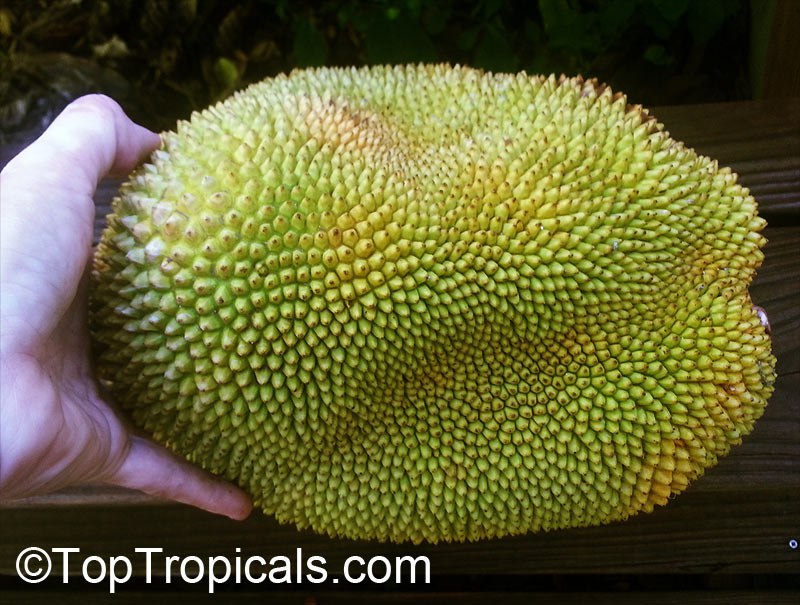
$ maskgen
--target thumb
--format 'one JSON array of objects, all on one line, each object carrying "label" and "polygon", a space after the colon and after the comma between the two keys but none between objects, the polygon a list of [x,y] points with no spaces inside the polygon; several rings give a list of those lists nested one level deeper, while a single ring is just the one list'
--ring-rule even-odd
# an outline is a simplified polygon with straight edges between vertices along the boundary
[{"label": "thumb", "polygon": [[107,481],[107,483],[138,490],[154,496],[181,502],[217,514],[224,515],[237,520],[244,520],[252,511],[252,501],[243,491],[229,483],[177,457],[163,447],[141,437],[133,435],[131,439],[130,446],[127,456],[120,466]]},{"label": "thumb", "polygon": [[3,285],[3,304],[4,330],[15,333],[14,347],[20,350],[30,350],[48,338],[55,325],[75,296],[77,286],[89,260],[95,209],[92,197],[98,182],[105,174],[126,172],[160,144],[157,135],[131,122],[116,103],[108,97],[90,95],[71,103],[39,138],[10,161],[0,173],[0,281]]}]

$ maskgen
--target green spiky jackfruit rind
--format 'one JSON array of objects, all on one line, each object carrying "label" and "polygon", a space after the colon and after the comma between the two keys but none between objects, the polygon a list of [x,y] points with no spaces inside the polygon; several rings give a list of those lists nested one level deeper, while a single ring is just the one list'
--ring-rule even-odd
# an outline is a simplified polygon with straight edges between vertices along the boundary
[{"label": "green spiky jackfruit rind", "polygon": [[730,171],[676,142],[644,110],[593,81],[493,74],[445,65],[303,70],[257,84],[183,123],[121,190],[95,259],[92,324],[101,378],[138,425],[187,458],[242,485],[268,514],[331,535],[399,541],[457,541],[605,523],[663,504],[750,432],[772,391],[775,358],[747,293],[764,244],[755,202]]}]

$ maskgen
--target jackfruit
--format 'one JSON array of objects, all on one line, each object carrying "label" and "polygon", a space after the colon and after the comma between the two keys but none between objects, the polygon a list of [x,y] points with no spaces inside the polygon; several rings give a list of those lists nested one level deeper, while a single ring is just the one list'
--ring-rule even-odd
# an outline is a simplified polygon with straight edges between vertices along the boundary
[{"label": "jackfruit", "polygon": [[163,136],[163,147],[122,186],[95,257],[91,322],[100,379],[135,423],[184,457],[243,486],[263,510],[284,522],[336,536],[397,541],[463,541],[617,521],[666,503],[750,432],[774,387],[774,363],[769,338],[747,293],[765,243],[755,201],[730,170],[676,142],[648,112],[593,80],[501,74],[440,65],[302,70],[259,83],[198,114]]}]

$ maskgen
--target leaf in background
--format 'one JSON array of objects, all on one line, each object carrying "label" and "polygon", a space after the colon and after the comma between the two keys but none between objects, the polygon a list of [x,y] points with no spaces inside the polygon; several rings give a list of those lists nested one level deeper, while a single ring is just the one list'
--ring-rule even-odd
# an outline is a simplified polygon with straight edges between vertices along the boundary
[{"label": "leaf in background", "polygon": [[390,20],[383,14],[377,16],[369,25],[366,30],[366,45],[368,62],[372,64],[383,64],[436,61],[438,57],[436,49],[418,21],[404,14]]},{"label": "leaf in background", "polygon": [[386,18],[390,21],[394,21],[399,17],[401,13],[401,9],[395,6],[390,6],[385,9],[385,14]]},{"label": "leaf in background", "polygon": [[93,55],[99,59],[118,58],[126,57],[130,55],[130,51],[124,40],[115,35],[103,43],[92,45]]},{"label": "leaf in background", "polygon": [[477,26],[474,26],[463,30],[459,35],[457,39],[457,45],[460,50],[465,51],[472,49],[477,42],[480,34],[481,28]]},{"label": "leaf in background", "polygon": [[[685,13],[689,7],[690,0],[651,0],[654,6],[664,19],[671,23],[675,23]],[[701,2],[705,2],[707,0],[700,0]]]},{"label": "leaf in background", "polygon": [[216,28],[215,43],[218,50],[222,53],[233,53],[236,49],[240,48],[246,27],[250,21],[250,17],[245,7],[239,5],[234,7],[229,11],[220,19]]},{"label": "leaf in background", "polygon": [[292,4],[295,0],[260,0],[261,4],[271,5],[276,14],[281,21],[286,21]]},{"label": "leaf in background", "polygon": [[533,44],[533,46],[537,47],[542,44],[542,32],[540,24],[538,22],[531,19],[526,19],[524,25],[523,29],[526,40]]},{"label": "leaf in background", "polygon": [[408,10],[408,13],[416,19],[420,18],[422,10],[424,4],[423,0],[406,0],[405,5]]},{"label": "leaf in background", "polygon": [[223,92],[235,89],[238,83],[239,77],[239,72],[235,63],[231,60],[225,57],[219,57],[214,64],[213,71],[214,77],[219,87]]},{"label": "leaf in background", "polygon": [[688,14],[688,25],[691,33],[696,42],[701,43],[705,43],[719,31],[725,19],[726,14],[724,3],[727,0],[705,0],[699,1],[695,0],[690,6]]},{"label": "leaf in background", "polygon": [[178,0],[175,3],[177,11],[186,22],[192,21],[197,16],[197,0]]},{"label": "leaf in background", "polygon": [[480,41],[475,49],[475,53],[473,58],[475,66],[484,69],[497,72],[514,72],[517,68],[517,58],[513,50],[509,44],[507,36],[503,34],[502,30],[490,26],[485,29]]},{"label": "leaf in background", "polygon": [[[653,2],[646,2],[641,5],[641,21],[659,40],[667,40],[675,29],[675,24],[666,19]],[[649,39],[653,37],[648,35]]]},{"label": "leaf in background", "polygon": [[504,8],[505,0],[483,0],[483,19],[489,20]]},{"label": "leaf in background", "polygon": [[581,57],[583,52],[596,53],[603,47],[602,37],[598,24],[598,14],[594,12],[581,13],[570,4],[561,0],[539,0],[539,6],[547,41],[552,48],[564,50],[576,57]]},{"label": "leaf in background", "polygon": [[336,14],[338,23],[340,27],[345,28],[351,27],[361,32],[365,32],[373,18],[375,12],[374,7],[351,4],[344,3],[340,6]]},{"label": "leaf in background", "polygon": [[539,0],[538,4],[545,32],[549,38],[562,36],[563,32],[571,30],[576,24],[579,14],[567,3],[562,0]]},{"label": "leaf in background", "polygon": [[674,55],[668,52],[665,47],[659,44],[650,45],[645,51],[644,56],[645,60],[654,65],[660,66],[671,65],[674,61]]},{"label": "leaf in background", "polygon": [[452,8],[450,2],[437,2],[427,5],[422,13],[422,22],[427,32],[433,35],[436,35],[442,32],[446,26],[451,16]]},{"label": "leaf in background", "polygon": [[637,8],[637,2],[630,0],[611,0],[601,4],[598,9],[598,24],[607,38],[618,39],[625,34],[626,29]]},{"label": "leaf in background", "polygon": [[14,20],[14,16],[9,10],[5,9],[0,9],[0,36],[5,37],[11,36],[13,29]]},{"label": "leaf in background", "polygon": [[588,23],[594,15],[593,13],[582,13],[574,8],[570,3],[563,0],[539,0],[539,7],[542,18],[543,28],[549,42],[553,46],[577,51],[584,47],[589,36],[595,34],[594,28],[587,28]]},{"label": "leaf in background", "polygon": [[518,52],[519,68],[525,70],[529,73],[540,74],[552,73],[551,62],[548,50],[539,21],[531,19],[526,19],[523,28],[523,32],[524,36],[521,44],[522,50]]},{"label": "leaf in background", "polygon": [[[529,0],[525,3],[506,0],[478,0],[468,3],[457,0],[378,0],[311,3],[294,0],[97,0],[0,0],[0,107],[17,126],[0,127],[0,140],[15,128],[23,129],[58,110],[65,98],[59,88],[86,88],[61,62],[56,73],[26,74],[16,56],[47,57],[38,67],[52,63],[53,52],[74,56],[117,70],[131,90],[126,102],[138,117],[159,130],[171,126],[175,119],[224,95],[238,71],[235,87],[303,64],[426,61],[477,62],[497,70],[524,69],[539,73],[592,73],[636,94],[637,101],[653,104],[742,99],[749,94],[746,41],[751,34],[750,4],[759,5],[763,0]],[[221,56],[231,63],[216,65]]]},{"label": "leaf in background", "polygon": [[315,66],[321,66],[325,64],[328,56],[328,47],[326,39],[309,17],[301,17],[295,23],[293,54],[296,65],[300,67]]}]

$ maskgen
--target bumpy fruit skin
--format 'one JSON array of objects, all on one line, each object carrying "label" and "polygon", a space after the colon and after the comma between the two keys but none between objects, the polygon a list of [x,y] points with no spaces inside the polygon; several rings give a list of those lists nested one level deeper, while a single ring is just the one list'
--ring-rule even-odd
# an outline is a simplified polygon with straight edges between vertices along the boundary
[{"label": "bumpy fruit skin", "polygon": [[668,502],[751,430],[774,387],[774,357],[746,289],[762,260],[763,226],[754,201],[729,170],[673,140],[646,111],[593,81],[494,74],[448,66],[302,70],[252,86],[166,133],[162,149],[123,186],[96,256],[92,321],[101,378],[136,423],[185,457],[242,485],[262,508],[279,519],[335,536],[398,541],[460,541],[611,522]]}]

